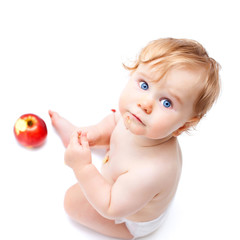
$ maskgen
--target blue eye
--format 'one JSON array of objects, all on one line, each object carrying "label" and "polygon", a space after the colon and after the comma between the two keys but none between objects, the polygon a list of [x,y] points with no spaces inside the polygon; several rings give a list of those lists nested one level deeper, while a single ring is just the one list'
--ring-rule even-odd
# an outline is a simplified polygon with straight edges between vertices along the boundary
[{"label": "blue eye", "polygon": [[146,90],[150,87],[148,85],[145,81],[141,81],[140,84],[141,89]]},{"label": "blue eye", "polygon": [[170,108],[172,105],[171,101],[167,99],[163,99],[162,101],[161,99],[161,102],[165,108]]}]

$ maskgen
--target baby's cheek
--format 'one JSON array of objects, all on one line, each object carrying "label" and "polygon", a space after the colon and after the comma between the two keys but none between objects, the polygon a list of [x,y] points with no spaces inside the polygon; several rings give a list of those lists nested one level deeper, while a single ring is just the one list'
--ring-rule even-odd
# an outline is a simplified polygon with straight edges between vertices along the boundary
[{"label": "baby's cheek", "polygon": [[124,94],[122,94],[119,99],[118,106],[119,104],[119,110],[121,114],[124,114],[124,112],[126,108],[126,97],[125,99]]},{"label": "baby's cheek", "polygon": [[149,137],[151,137],[153,139],[160,139],[166,137],[171,134],[173,130],[170,124],[168,123],[170,122],[164,121],[159,122],[161,123],[156,123],[154,124],[153,122],[151,129],[149,129]]}]

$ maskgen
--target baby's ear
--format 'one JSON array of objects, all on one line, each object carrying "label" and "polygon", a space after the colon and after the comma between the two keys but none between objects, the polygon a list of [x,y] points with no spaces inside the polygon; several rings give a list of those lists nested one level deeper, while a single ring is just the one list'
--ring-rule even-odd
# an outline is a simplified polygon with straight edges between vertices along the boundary
[{"label": "baby's ear", "polygon": [[173,136],[176,137],[178,136],[183,132],[187,130],[192,127],[196,126],[200,120],[200,118],[198,117],[194,117],[188,121],[181,127],[174,132],[173,131]]}]

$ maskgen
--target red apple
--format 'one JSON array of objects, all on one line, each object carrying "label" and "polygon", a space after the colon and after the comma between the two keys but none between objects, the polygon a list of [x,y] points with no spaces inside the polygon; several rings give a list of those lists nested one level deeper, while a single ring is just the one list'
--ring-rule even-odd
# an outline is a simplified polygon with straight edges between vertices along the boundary
[{"label": "red apple", "polygon": [[14,133],[16,138],[20,144],[26,147],[37,147],[41,146],[44,142],[47,136],[47,128],[45,122],[38,116],[34,114],[28,113],[30,114],[25,114],[20,117],[16,122],[14,126]]}]

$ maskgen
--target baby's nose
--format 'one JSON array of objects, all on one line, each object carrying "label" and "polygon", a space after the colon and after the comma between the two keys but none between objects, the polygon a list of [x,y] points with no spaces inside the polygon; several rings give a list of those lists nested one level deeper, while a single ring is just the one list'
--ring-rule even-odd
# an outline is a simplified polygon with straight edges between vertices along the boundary
[{"label": "baby's nose", "polygon": [[145,113],[150,114],[152,113],[153,105],[150,101],[144,101],[140,103],[139,102],[138,107],[140,107]]}]

